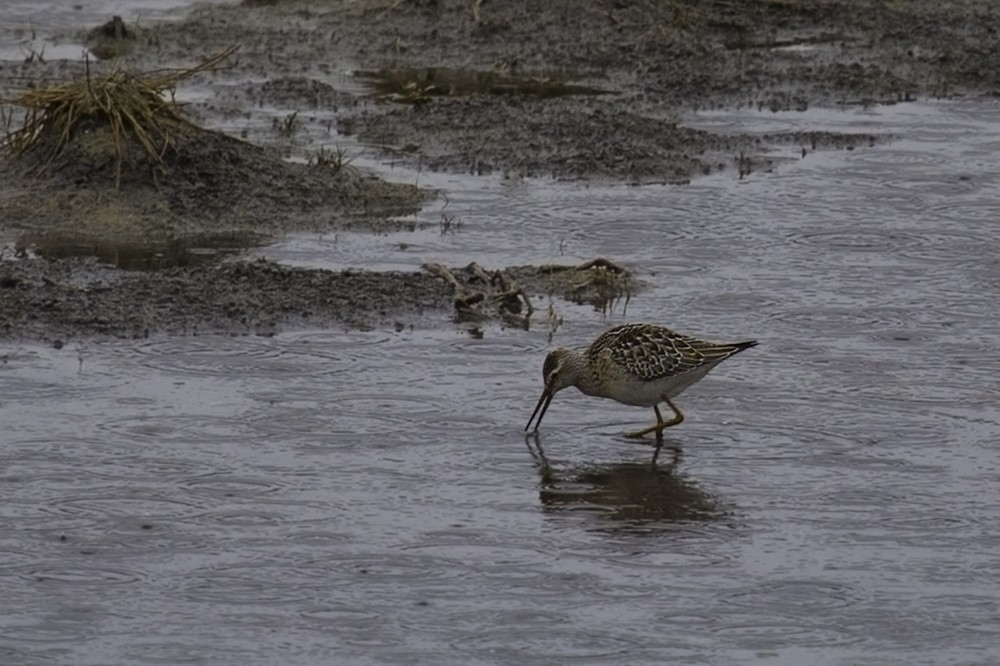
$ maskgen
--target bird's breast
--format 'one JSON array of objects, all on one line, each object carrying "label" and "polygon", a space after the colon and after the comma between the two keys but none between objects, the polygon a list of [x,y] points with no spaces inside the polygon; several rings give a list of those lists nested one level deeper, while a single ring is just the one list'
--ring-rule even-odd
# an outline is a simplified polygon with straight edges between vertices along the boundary
[{"label": "bird's breast", "polygon": [[596,381],[580,388],[585,394],[595,396],[609,398],[621,403],[635,406],[650,407],[662,402],[667,398],[674,398],[698,379],[702,373],[695,372],[648,380],[641,379],[630,375],[620,375],[612,381],[600,382]]}]

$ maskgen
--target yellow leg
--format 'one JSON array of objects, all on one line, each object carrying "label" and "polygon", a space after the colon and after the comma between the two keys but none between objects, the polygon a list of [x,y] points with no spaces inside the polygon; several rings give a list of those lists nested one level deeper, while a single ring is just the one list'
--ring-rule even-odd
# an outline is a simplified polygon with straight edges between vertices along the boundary
[{"label": "yellow leg", "polygon": [[631,438],[640,438],[652,432],[659,434],[666,428],[680,424],[684,420],[684,416],[669,398],[663,397],[664,400],[674,413],[674,417],[668,421],[664,421],[657,405],[653,406],[658,422],[654,425],[635,432],[629,433],[625,436]]}]

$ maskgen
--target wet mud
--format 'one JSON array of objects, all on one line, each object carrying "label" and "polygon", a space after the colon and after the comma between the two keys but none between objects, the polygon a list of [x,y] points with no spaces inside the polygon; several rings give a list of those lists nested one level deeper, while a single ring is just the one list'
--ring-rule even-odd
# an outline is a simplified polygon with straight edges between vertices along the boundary
[{"label": "wet mud", "polygon": [[262,258],[254,261],[209,261],[159,270],[124,270],[91,258],[72,257],[58,259],[26,258],[0,261],[0,336],[47,341],[60,347],[69,338],[84,336],[112,336],[122,338],[144,338],[155,334],[194,335],[215,333],[270,336],[286,328],[353,328],[391,327],[400,330],[449,322],[467,324],[470,335],[483,336],[478,324],[495,320],[527,330],[534,323],[554,330],[561,323],[552,308],[533,310],[530,299],[549,295],[601,307],[640,291],[644,284],[619,267],[609,268],[600,260],[579,266],[525,266],[488,272],[477,265],[449,268],[433,264],[418,272],[331,271],[284,266]]},{"label": "wet mud", "polygon": [[[863,149],[886,137],[815,130],[766,134],[716,133],[685,126],[685,115],[697,110],[749,107],[786,112],[818,106],[889,104],[928,97],[993,94],[1000,83],[1000,46],[994,37],[1000,9],[970,0],[955,3],[800,0],[629,2],[470,3],[465,0],[306,2],[274,0],[196,9],[180,22],[139,25],[129,16],[60,37],[86,44],[95,56],[121,60],[89,63],[95,71],[120,64],[143,71],[191,65],[224,45],[241,46],[224,69],[200,74],[195,82],[210,95],[183,108],[197,124],[218,127],[267,106],[297,109],[271,127],[284,144],[201,129],[182,138],[158,166],[134,155],[118,183],[112,178],[111,139],[99,126],[80,133],[53,165],[5,156],[0,162],[0,239],[5,245],[0,271],[0,336],[47,339],[102,334],[129,336],[214,330],[267,333],[304,321],[358,326],[406,320],[412,312],[448,312],[456,307],[456,286],[427,272],[347,274],[224,260],[244,246],[267,244],[274,236],[302,230],[392,231],[413,223],[399,220],[438,194],[353,168],[341,153],[321,153],[304,127],[319,123],[313,112],[333,112],[326,130],[359,139],[377,154],[422,169],[633,184],[682,184],[719,170],[741,178],[782,168],[768,152],[776,145],[815,150]],[[2,64],[3,96],[87,73],[84,63],[27,58]],[[523,298],[519,307],[491,307],[477,315],[500,320],[529,312]],[[501,304],[511,285],[502,285],[486,301]],[[568,290],[561,293],[570,301],[594,300]],[[91,254],[113,266],[76,257]],[[16,121],[5,110],[7,132]]]}]

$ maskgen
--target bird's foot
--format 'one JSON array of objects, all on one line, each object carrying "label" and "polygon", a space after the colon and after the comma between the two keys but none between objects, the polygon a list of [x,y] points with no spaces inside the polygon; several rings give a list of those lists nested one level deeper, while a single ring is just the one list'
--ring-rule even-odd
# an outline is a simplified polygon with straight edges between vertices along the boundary
[{"label": "bird's foot", "polygon": [[656,433],[658,438],[662,435],[662,428],[660,425],[656,425],[637,431],[624,434],[626,438],[635,439],[641,439],[651,433]]}]

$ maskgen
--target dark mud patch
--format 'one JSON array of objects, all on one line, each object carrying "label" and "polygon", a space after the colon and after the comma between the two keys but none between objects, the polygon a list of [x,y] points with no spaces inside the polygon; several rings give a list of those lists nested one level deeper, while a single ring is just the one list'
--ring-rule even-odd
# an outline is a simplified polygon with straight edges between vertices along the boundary
[{"label": "dark mud patch", "polygon": [[[24,162],[0,161],[0,240],[62,257],[43,240],[72,234],[150,250],[147,257],[190,254],[199,239],[228,234],[265,237],[295,230],[391,230],[408,226],[394,217],[417,210],[430,194],[412,186],[390,184],[352,168],[311,168],[305,163],[318,145],[310,130],[288,137],[270,127],[276,112],[359,137],[380,152],[421,168],[636,183],[680,183],[724,168],[744,175],[774,168],[770,147],[789,144],[805,150],[867,147],[879,137],[809,132],[771,135],[717,134],[684,126],[687,115],[697,110],[747,107],[785,112],[826,105],[891,103],[931,96],[994,92],[1000,88],[1000,5],[976,1],[887,3],[880,0],[673,0],[666,2],[555,0],[539,3],[450,0],[361,0],[350,2],[259,1],[197,9],[186,20],[136,28],[133,15],[104,27],[105,37],[122,43],[125,62],[149,70],[186,64],[224,45],[241,44],[241,50],[224,71],[198,74],[208,93],[189,108],[207,126],[239,122],[264,148],[217,132],[201,131],[164,156],[164,168],[155,180],[139,155],[115,190],[107,135],[98,128],[80,134],[56,167],[37,177]],[[312,272],[257,263],[217,263],[222,253],[200,266],[195,261],[147,275],[121,272],[76,259],[4,262],[1,315],[7,335],[51,337],[52,332],[125,335],[200,330],[265,333],[293,320],[363,325],[404,312],[454,310],[453,295],[445,282],[426,273],[382,276]],[[2,74],[24,86],[82,72],[82,63],[37,61],[0,64]],[[350,71],[407,71],[395,102],[370,98]],[[615,90],[615,95],[539,95],[506,83],[544,79],[546,72],[590,90]],[[525,294],[554,294],[582,302],[598,302],[532,278],[530,267],[506,272]],[[436,81],[439,72],[472,72],[453,86]],[[85,43],[101,35],[81,30],[75,39]],[[281,159],[299,149],[302,165]],[[213,296],[198,297],[205,283]]]},{"label": "dark mud patch", "polygon": [[[348,3],[284,0],[202,8],[181,22],[155,26],[155,39],[132,57],[152,67],[187,59],[213,45],[240,43],[243,49],[224,79],[263,103],[298,109],[336,109],[337,125],[395,156],[400,146],[419,149],[407,154],[414,165],[459,171],[502,170],[530,174],[622,179],[628,182],[681,182],[731,160],[715,160],[716,139],[703,133],[674,131],[655,141],[665,122],[683,126],[683,115],[693,110],[730,107],[802,110],[823,105],[891,103],[965,91],[990,92],[1000,87],[1000,46],[993,27],[1000,24],[1000,6],[969,0],[950,3],[825,0],[673,0],[669,2],[613,2],[606,0],[553,0],[547,3],[365,0]],[[561,79],[592,90],[615,90],[613,101],[603,95],[595,109],[571,95],[538,101],[525,89],[515,104],[499,95],[459,100],[438,93],[453,89],[478,96],[495,82]],[[346,89],[358,89],[348,72],[395,72],[396,97],[420,99],[419,117],[393,103],[359,103]],[[213,112],[225,116],[245,112],[245,95],[213,103]],[[604,123],[601,141],[593,142],[595,123]],[[724,151],[749,152],[746,145],[726,145]],[[847,139],[819,143],[833,148]]]},{"label": "dark mud patch", "polygon": [[426,326],[449,321],[485,324],[493,322],[525,328],[558,326],[554,307],[519,310],[520,317],[512,317],[511,294],[499,295],[523,284],[522,296],[544,294],[584,302],[613,295],[627,283],[635,291],[644,286],[621,268],[619,274],[599,262],[589,266],[524,266],[492,271],[467,267],[444,269],[458,277],[465,294],[483,293],[456,314],[456,290],[432,271],[400,272],[334,271],[283,266],[267,260],[210,262],[151,271],[121,270],[89,258],[70,258],[54,261],[23,254],[18,257],[0,257],[0,338],[55,341],[94,336],[138,338],[154,335],[195,335],[199,334],[272,335],[285,329],[340,327],[354,328]]},{"label": "dark mud patch", "polygon": [[448,295],[439,282],[429,275],[409,273],[338,272],[287,267],[264,260],[228,262],[176,268],[155,272],[120,271],[90,259],[54,261],[27,259],[0,263],[0,335],[17,339],[55,340],[98,335],[132,338],[161,334],[192,335],[213,333],[271,335],[286,327],[329,327],[338,325],[359,328],[396,323],[411,323],[427,311],[440,313],[449,307]]},{"label": "dark mud patch", "polygon": [[[407,228],[394,217],[415,213],[433,193],[412,185],[394,184],[364,173],[334,155],[310,165],[287,162],[273,151],[189,123],[152,80],[113,67],[105,74],[21,96],[17,101],[28,109],[23,127],[6,135],[4,160],[0,166],[0,238],[20,260],[3,260],[0,317],[6,332],[23,338],[99,334],[133,337],[156,331],[170,333],[210,331],[270,333],[284,320],[319,318],[319,326],[336,312],[338,321],[359,326],[382,313],[387,293],[400,313],[419,309],[426,300],[419,290],[420,281],[391,275],[362,277],[285,269],[265,263],[218,263],[222,257],[286,231],[362,229],[369,232]],[[96,257],[123,270],[118,274],[109,265],[77,259],[82,256]]]},{"label": "dark mud patch", "polygon": [[[370,231],[398,229],[392,218],[417,212],[433,193],[408,184],[393,184],[348,166],[343,158],[305,164],[288,162],[278,153],[192,123],[173,94],[179,83],[216,70],[239,49],[230,46],[186,69],[141,73],[116,64],[87,66],[84,74],[57,85],[51,83],[22,91],[10,102],[22,111],[19,117],[5,113],[6,131],[0,145],[4,152],[0,170],[0,240],[14,240],[19,245],[38,244],[41,252],[53,237],[75,235],[74,247],[118,245],[134,249],[148,244],[152,253],[164,255],[163,247],[177,243],[196,248],[199,241],[241,235],[247,240],[293,230],[337,230],[362,227]],[[125,29],[120,17],[97,30],[121,39]]]},{"label": "dark mud patch", "polygon": [[[375,100],[334,101],[337,129],[415,167],[471,173],[505,172],[515,175],[610,179],[632,183],[680,183],[721,168],[738,167],[734,155],[747,154],[766,171],[771,146],[794,144],[819,149],[869,145],[871,138],[828,134],[820,136],[720,136],[683,127],[686,115],[695,110],[746,107],[784,111],[827,105],[890,103],[951,94],[960,88],[985,92],[1000,85],[1000,47],[987,27],[1000,21],[1000,9],[967,0],[946,6],[928,1],[889,4],[874,1],[796,0],[625,2],[558,0],[537,4],[440,0],[434,2],[365,0],[346,4],[292,1],[200,9],[186,22],[162,27],[156,54],[172,58],[206,43],[243,42],[240,70],[283,80],[319,79],[345,92],[374,77],[381,87]],[[318,98],[332,99],[331,90],[316,96],[292,91],[265,96],[277,106],[315,108]],[[531,82],[570,81],[582,91],[614,91],[616,95],[541,95]]]},{"label": "dark mud patch", "polygon": [[431,193],[410,185],[392,184],[354,170],[331,171],[285,161],[275,153],[215,131],[200,130],[177,139],[176,146],[164,154],[162,166],[153,164],[134,147],[127,156],[128,168],[123,170],[120,187],[114,187],[114,157],[110,130],[97,128],[74,139],[56,163],[44,166],[27,157],[0,164],[3,197],[0,208],[0,231],[88,233],[99,239],[106,235],[139,237],[167,233],[183,236],[244,230],[261,234],[277,233],[300,229],[340,229],[361,227],[376,230],[398,229],[391,217],[416,212]]},{"label": "dark mud patch", "polygon": [[407,155],[428,169],[464,172],[479,175],[497,172],[512,176],[536,177],[543,176],[569,180],[603,178],[636,184],[688,182],[692,177],[734,167],[734,158],[742,154],[756,164],[756,170],[765,171],[775,168],[777,161],[766,153],[775,145],[790,145],[808,150],[870,146],[878,139],[872,135],[807,132],[723,135],[686,127],[675,120],[652,117],[623,109],[617,102],[565,100],[557,106],[540,100],[511,97],[501,98],[479,96],[436,100],[433,107],[403,107],[387,110],[366,110],[340,122],[338,128],[343,134],[357,133],[362,140],[397,155]]},{"label": "dark mud patch", "polygon": [[357,102],[355,96],[338,90],[332,85],[315,79],[303,77],[281,77],[248,86],[251,98],[255,98],[261,103],[271,103],[300,108],[330,109],[336,111],[340,105],[350,105]]},{"label": "dark mud patch", "polygon": [[334,113],[360,105],[359,97],[353,93],[341,90],[330,83],[306,76],[279,76],[260,81],[219,82],[214,88],[214,95],[220,102],[208,102],[203,109],[195,109],[200,114],[210,120],[220,114],[227,118],[241,118],[247,115],[247,108],[265,109],[270,108],[293,109],[301,113],[318,110]]}]

